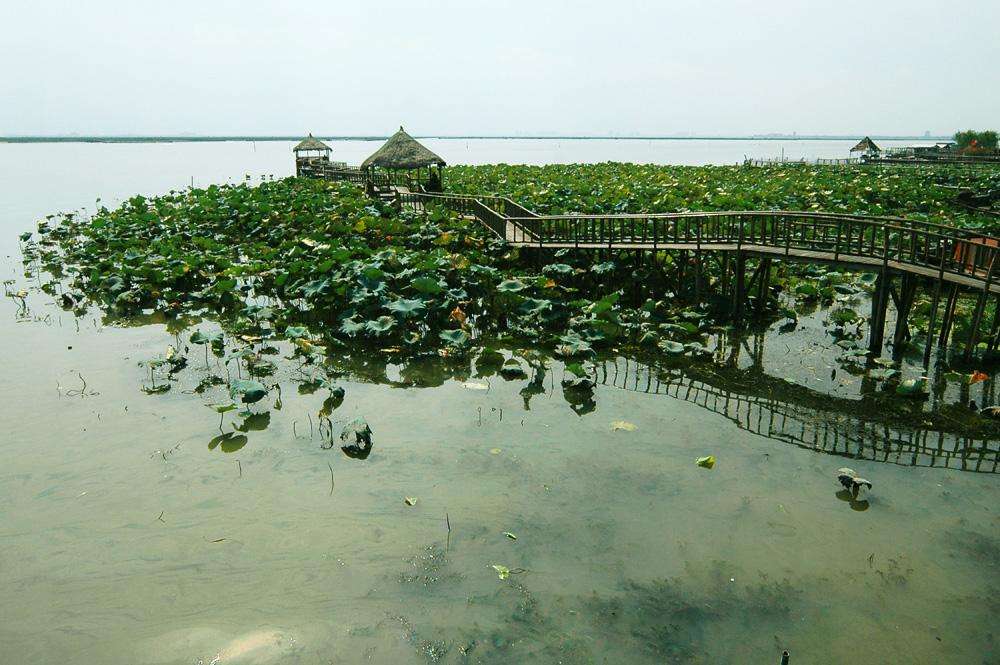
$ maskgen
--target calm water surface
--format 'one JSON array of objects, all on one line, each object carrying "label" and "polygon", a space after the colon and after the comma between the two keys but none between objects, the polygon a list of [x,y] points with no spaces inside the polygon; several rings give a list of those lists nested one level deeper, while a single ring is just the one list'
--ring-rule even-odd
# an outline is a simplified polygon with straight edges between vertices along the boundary
[{"label": "calm water surface", "polygon": [[[1000,517],[995,441],[962,442],[942,435],[941,451],[967,446],[958,456],[935,455],[942,419],[917,413],[908,428],[864,425],[879,403],[858,379],[837,369],[820,313],[804,316],[795,332],[719,343],[717,370],[683,371],[612,356],[599,363],[600,384],[588,400],[562,390],[562,363],[515,348],[527,376],[508,381],[467,361],[384,364],[364,356],[339,360],[347,397],[330,417],[341,422],[362,414],[374,429],[374,452],[364,461],[322,448],[315,418],[328,394],[300,389],[304,377],[279,359],[280,405],[273,394],[255,406],[253,418],[226,414],[224,430],[245,429],[246,445],[214,445],[220,418],[202,404],[224,400],[221,390],[193,393],[198,381],[223,369],[192,350],[189,365],[165,395],[144,395],[147,370],[138,365],[177,341],[162,321],[127,327],[108,325],[97,312],[76,320],[23,277],[16,238],[45,213],[174,187],[291,171],[288,145],[204,144],[0,146],[0,277],[30,291],[25,312],[11,297],[0,300],[0,401],[4,428],[0,453],[0,663],[664,663],[774,663],[784,647],[796,663],[1000,663]],[[875,483],[867,503],[845,500],[834,476],[845,463]],[[934,406],[971,397],[992,404],[993,382],[935,396]],[[712,453],[719,460],[712,471],[695,466],[695,458]],[[634,423],[635,431],[612,431],[613,421]],[[468,160],[433,143],[450,162]],[[494,564],[514,571],[501,581]]]}]

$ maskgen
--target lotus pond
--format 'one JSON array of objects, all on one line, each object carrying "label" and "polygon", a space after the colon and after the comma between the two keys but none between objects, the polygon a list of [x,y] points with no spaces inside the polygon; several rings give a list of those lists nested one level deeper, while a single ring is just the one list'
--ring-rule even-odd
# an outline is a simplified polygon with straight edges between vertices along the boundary
[{"label": "lotus pond", "polygon": [[[735,330],[716,305],[687,298],[671,257],[639,268],[616,257],[520,256],[446,211],[400,212],[372,203],[351,186],[269,179],[127,199],[121,206],[18,222],[8,233],[3,315],[4,423],[0,542],[0,662],[203,663],[592,663],[772,663],[787,648],[796,662],[885,662],[996,663],[1000,551],[996,422],[967,407],[996,404],[993,366],[950,366],[947,356],[927,375],[907,348],[878,363],[864,355],[869,277],[792,265],[777,272],[763,315],[745,331]],[[463,168],[450,170],[450,187],[503,192],[536,209],[588,211],[802,205],[796,197],[812,191],[824,209],[871,186],[884,213],[941,216],[952,201],[924,181],[963,187],[970,173],[878,172],[864,186],[856,172],[609,166]],[[839,467],[849,467],[873,485],[852,494],[837,481]],[[649,199],[665,178],[675,179],[678,201]],[[740,206],[715,190],[755,194]],[[989,223],[966,215],[965,226]]]}]

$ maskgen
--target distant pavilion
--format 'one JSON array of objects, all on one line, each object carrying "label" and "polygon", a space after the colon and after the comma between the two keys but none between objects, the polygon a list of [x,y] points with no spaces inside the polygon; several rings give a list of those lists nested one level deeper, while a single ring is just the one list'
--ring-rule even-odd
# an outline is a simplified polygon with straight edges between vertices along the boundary
[{"label": "distant pavilion", "polygon": [[328,164],[330,160],[331,148],[321,141],[315,138],[309,133],[308,137],[299,142],[293,149],[295,155],[296,167],[296,175],[300,175],[302,166],[319,162]]},{"label": "distant pavilion", "polygon": [[861,153],[862,159],[866,159],[878,157],[881,153],[881,149],[874,143],[870,137],[866,136],[853,147],[850,151],[851,154],[858,152]]}]

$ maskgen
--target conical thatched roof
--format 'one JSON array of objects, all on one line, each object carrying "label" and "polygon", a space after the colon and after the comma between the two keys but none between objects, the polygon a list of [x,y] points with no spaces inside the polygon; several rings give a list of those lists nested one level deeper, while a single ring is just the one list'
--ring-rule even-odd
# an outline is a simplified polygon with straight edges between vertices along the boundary
[{"label": "conical thatched roof", "polygon": [[311,133],[293,148],[293,151],[314,150],[332,150],[325,143],[313,137]]},{"label": "conical thatched roof", "polygon": [[445,166],[444,160],[421,144],[405,132],[402,125],[398,132],[388,139],[384,145],[362,163],[361,168],[379,167],[389,169],[413,169],[426,167],[434,165]]},{"label": "conical thatched roof", "polygon": [[867,136],[850,150],[850,152],[880,152],[880,148]]}]

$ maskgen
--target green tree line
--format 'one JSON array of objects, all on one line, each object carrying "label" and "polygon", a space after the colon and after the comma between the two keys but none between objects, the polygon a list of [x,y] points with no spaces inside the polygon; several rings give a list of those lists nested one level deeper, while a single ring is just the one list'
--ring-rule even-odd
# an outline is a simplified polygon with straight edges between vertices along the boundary
[{"label": "green tree line", "polygon": [[960,131],[955,133],[954,139],[959,149],[965,152],[976,152],[997,150],[998,144],[998,133],[992,130],[977,131],[973,130]]}]

